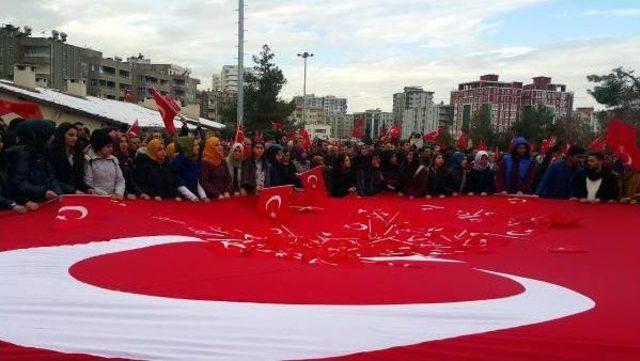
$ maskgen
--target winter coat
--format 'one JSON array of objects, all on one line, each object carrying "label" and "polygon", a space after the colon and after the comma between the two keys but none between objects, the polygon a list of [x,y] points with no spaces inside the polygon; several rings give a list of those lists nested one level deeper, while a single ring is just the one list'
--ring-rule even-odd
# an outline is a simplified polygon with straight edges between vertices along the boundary
[{"label": "winter coat", "polygon": [[43,154],[36,154],[31,152],[26,148],[18,145],[15,149],[8,151],[8,160],[10,165],[9,172],[9,195],[18,203],[23,204],[28,201],[39,202],[45,200],[45,193],[50,190],[60,195],[63,193],[55,177],[55,173],[47,156]]},{"label": "winter coat", "polygon": [[134,177],[141,191],[151,197],[160,197],[163,199],[171,199],[178,196],[177,188],[174,181],[172,171],[168,160],[161,164],[158,163],[145,154],[140,154],[136,159],[136,164],[134,172]]},{"label": "winter coat", "polygon": [[370,167],[361,168],[357,170],[356,185],[358,194],[362,196],[368,196],[377,194],[381,192],[383,184],[382,174],[380,169],[369,166]]},{"label": "winter coat", "polygon": [[220,164],[217,166],[207,160],[203,160],[201,164],[200,183],[209,198],[217,198],[225,193],[233,193],[231,176],[225,159],[222,159]]},{"label": "winter coat", "polygon": [[459,184],[455,184],[448,169],[443,167],[439,169],[437,169],[432,166],[428,168],[427,177],[427,194],[433,196],[446,195],[450,195],[458,191]]},{"label": "winter coat", "polygon": [[401,190],[407,195],[413,197],[420,197],[424,196],[427,188],[427,167],[414,163],[416,164],[403,164],[401,167]]},{"label": "winter coat", "polygon": [[199,177],[201,165],[199,159],[192,160],[185,157],[183,153],[178,153],[171,163],[171,167],[175,183],[178,188],[185,186],[192,194],[197,195],[200,193],[198,191]]},{"label": "winter coat", "polygon": [[[241,187],[250,193],[255,191],[256,187],[256,175],[257,169],[256,160],[252,157],[247,159],[243,162],[241,180]],[[269,174],[268,165],[264,158],[260,162],[262,165],[262,170],[265,175],[264,186],[265,188],[271,186]]]},{"label": "winter coat", "polygon": [[124,177],[117,158],[112,155],[106,158],[99,157],[91,150],[85,157],[85,169],[84,182],[90,187],[95,190],[96,194],[103,195],[111,195],[115,194],[123,196],[125,194],[126,186]]},{"label": "winter coat", "polygon": [[62,190],[66,194],[72,194],[77,191],[88,192],[89,187],[84,180],[85,156],[81,153],[71,152],[69,156],[65,151],[53,152],[50,159],[57,179]]},{"label": "winter coat", "polygon": [[487,166],[485,169],[473,169],[469,171],[468,178],[468,186],[466,190],[468,192],[472,192],[475,194],[485,193],[490,194],[495,193],[495,172]]},{"label": "winter coat", "polygon": [[347,169],[343,170],[333,169],[331,175],[331,195],[334,197],[341,197],[345,196],[349,194],[349,189],[355,186],[355,177],[353,172],[351,169]]},{"label": "winter coat", "polygon": [[[602,181],[595,197],[604,202],[617,199],[619,194],[618,185],[618,181],[615,175],[611,173],[608,169],[601,169],[601,177]],[[571,188],[570,196],[577,198],[587,198],[588,194],[587,185],[587,178],[588,170],[583,170],[576,176],[575,181]]]},{"label": "winter coat", "polygon": [[552,198],[569,199],[571,188],[576,178],[583,170],[581,166],[570,167],[565,161],[556,161],[549,166],[542,177],[537,187],[536,192],[540,197]]}]

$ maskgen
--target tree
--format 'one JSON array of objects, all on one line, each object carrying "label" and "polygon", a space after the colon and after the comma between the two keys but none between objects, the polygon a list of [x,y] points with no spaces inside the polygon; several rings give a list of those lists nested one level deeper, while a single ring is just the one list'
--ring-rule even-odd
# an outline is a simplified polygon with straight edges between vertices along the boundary
[{"label": "tree", "polygon": [[557,119],[550,134],[555,136],[560,140],[567,142],[575,143],[583,145],[586,145],[596,137],[590,126],[582,119],[578,116],[574,115],[569,117],[564,117]]},{"label": "tree", "polygon": [[588,74],[587,79],[595,84],[594,88],[588,91],[598,103],[603,105],[608,109],[597,115],[604,130],[608,121],[614,117],[633,124],[640,130],[640,78],[634,75],[634,70],[627,70],[621,67],[613,69],[611,73],[604,75]]},{"label": "tree", "polygon": [[[253,56],[254,67],[252,72],[247,72],[245,76],[244,97],[244,124],[246,129],[253,131],[258,130],[263,131],[271,129],[271,121],[281,122],[285,127],[293,125],[287,120],[295,108],[293,101],[289,102],[282,100],[279,96],[281,89],[287,81],[280,68],[273,63],[275,56],[269,46],[265,44],[258,55]],[[226,124],[236,124],[237,105],[235,102],[228,105],[223,112],[223,118]]]},{"label": "tree", "polygon": [[491,107],[487,104],[483,104],[480,108],[475,111],[471,119],[469,130],[469,136],[475,146],[476,145],[483,141],[489,145],[493,145],[495,141],[495,135],[494,128],[491,123]]},{"label": "tree", "polygon": [[517,120],[512,126],[512,130],[516,135],[525,137],[529,142],[539,144],[543,138],[552,132],[553,128],[554,112],[548,107],[540,105],[539,106],[529,107],[531,106],[524,107],[521,119]]}]

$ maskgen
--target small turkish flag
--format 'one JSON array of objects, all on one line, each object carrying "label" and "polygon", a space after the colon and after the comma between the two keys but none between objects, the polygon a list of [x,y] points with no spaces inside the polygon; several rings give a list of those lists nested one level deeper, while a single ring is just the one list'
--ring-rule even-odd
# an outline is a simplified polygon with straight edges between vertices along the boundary
[{"label": "small turkish flag", "polygon": [[293,185],[284,185],[286,186],[281,186],[265,188],[260,194],[257,207],[258,215],[265,215],[269,218],[282,220],[283,215],[288,209],[289,202],[293,191]]},{"label": "small turkish flag", "polygon": [[140,135],[140,132],[141,128],[140,128],[138,120],[136,118],[136,120],[127,131],[127,134],[132,133],[137,134],[135,135]]},{"label": "small turkish flag", "polygon": [[176,130],[175,126],[173,122],[176,115],[179,113],[180,109],[175,109],[176,105],[171,102],[166,98],[161,95],[155,88],[150,88],[149,91],[152,95],[158,107],[158,110],[160,113],[167,131],[171,135],[176,135]]},{"label": "small turkish flag", "polygon": [[322,172],[324,166],[319,166],[309,170],[298,175],[305,190],[311,197],[326,197],[326,189]]},{"label": "small turkish flag", "polygon": [[42,119],[43,116],[39,107],[38,104],[31,102],[13,102],[6,100],[0,99],[0,116],[13,113],[25,119]]}]

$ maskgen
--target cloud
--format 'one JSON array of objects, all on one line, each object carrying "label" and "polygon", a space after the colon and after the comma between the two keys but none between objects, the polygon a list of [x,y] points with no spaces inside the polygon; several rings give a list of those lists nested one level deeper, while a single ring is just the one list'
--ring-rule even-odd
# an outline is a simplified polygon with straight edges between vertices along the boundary
[{"label": "cloud", "polygon": [[640,8],[617,8],[613,9],[589,9],[578,14],[584,16],[620,16],[624,17],[629,16],[640,16]]},{"label": "cloud", "polygon": [[[588,104],[584,75],[593,72],[606,72],[623,60],[638,69],[640,43],[637,38],[595,40],[553,44],[492,44],[487,39],[500,32],[503,26],[502,18],[514,11],[538,4],[544,0],[493,0],[464,2],[456,0],[348,0],[248,0],[246,12],[247,43],[245,64],[251,65],[251,54],[257,53],[262,44],[269,44],[276,55],[276,61],[289,81],[284,90],[284,97],[300,94],[302,86],[302,64],[296,53],[307,50],[317,54],[309,63],[309,90],[318,94],[332,94],[348,97],[350,112],[378,106],[389,111],[393,94],[408,85],[421,85],[436,92],[436,99],[448,101],[449,91],[460,82],[476,79],[481,73],[498,73],[507,78],[524,80],[541,73],[550,74],[555,80],[565,82]],[[35,34],[53,29],[68,32],[70,43],[101,50],[105,56],[125,56],[141,53],[157,62],[173,63],[192,68],[194,76],[201,79],[203,88],[209,87],[211,74],[219,71],[222,65],[236,63],[236,0],[194,0],[172,1],[112,0],[108,2],[89,2],[78,0],[3,0],[2,22],[33,26]]]}]

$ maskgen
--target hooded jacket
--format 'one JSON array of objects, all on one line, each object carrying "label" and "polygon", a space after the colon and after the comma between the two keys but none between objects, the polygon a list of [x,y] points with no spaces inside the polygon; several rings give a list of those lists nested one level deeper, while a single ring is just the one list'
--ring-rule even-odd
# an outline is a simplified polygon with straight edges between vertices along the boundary
[{"label": "hooded jacket", "polygon": [[[535,163],[530,154],[531,149],[529,144],[524,137],[518,137],[513,140],[511,153],[504,156],[500,163],[496,176],[496,190],[499,192],[505,191],[509,193],[515,193],[520,192],[528,194],[532,193],[533,184],[535,173]],[[519,145],[526,145],[527,151],[524,156],[519,157],[516,150]]]}]

